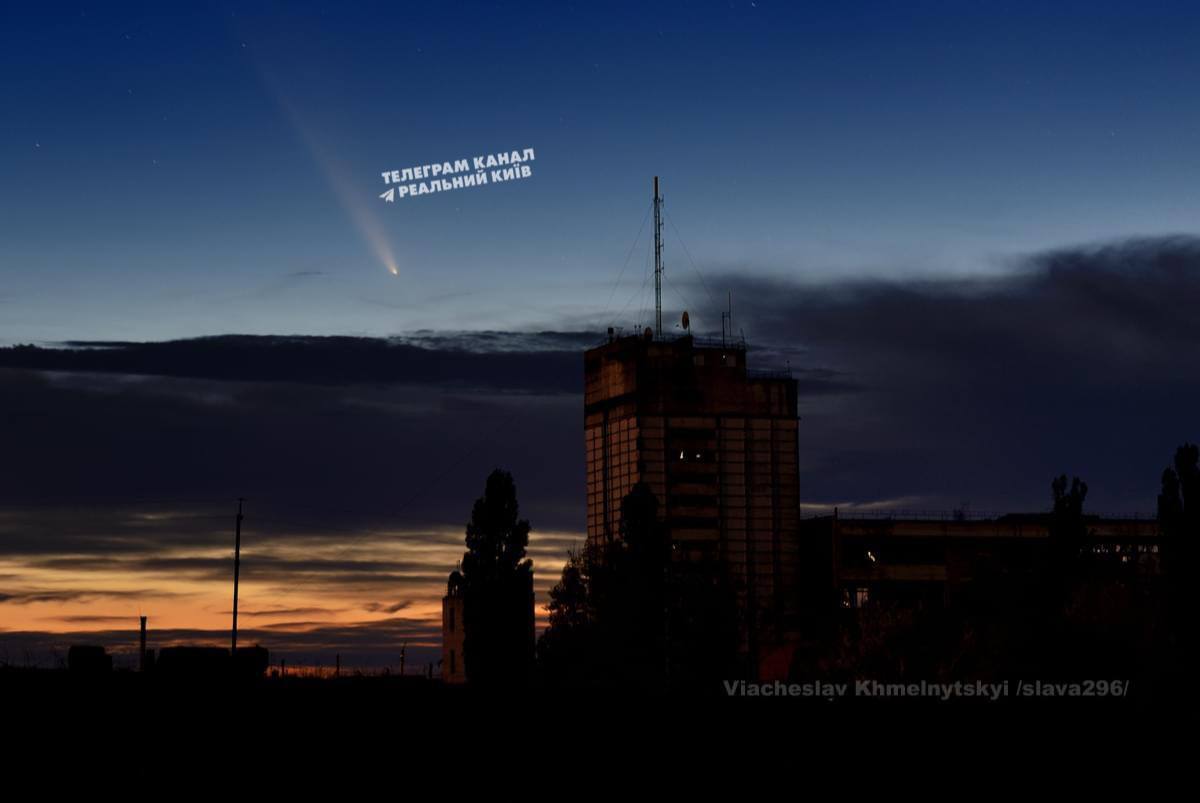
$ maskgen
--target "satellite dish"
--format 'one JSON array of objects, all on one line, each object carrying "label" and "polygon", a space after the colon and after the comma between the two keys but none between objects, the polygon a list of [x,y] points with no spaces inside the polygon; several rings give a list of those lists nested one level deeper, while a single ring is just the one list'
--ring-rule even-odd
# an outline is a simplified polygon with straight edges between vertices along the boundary
[{"label": "satellite dish", "polygon": [[685,310],[682,314],[682,327],[685,331],[689,329],[690,324],[689,313]]},{"label": "satellite dish", "polygon": [[649,341],[653,340],[653,329],[650,327],[646,327],[644,331],[644,336],[645,340]]}]

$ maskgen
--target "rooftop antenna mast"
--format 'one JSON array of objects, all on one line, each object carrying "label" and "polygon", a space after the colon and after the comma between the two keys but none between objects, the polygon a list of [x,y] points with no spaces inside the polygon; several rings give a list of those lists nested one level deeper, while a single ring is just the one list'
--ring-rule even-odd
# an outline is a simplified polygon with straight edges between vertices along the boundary
[{"label": "rooftop antenna mast", "polygon": [[661,207],[662,201],[659,190],[659,177],[655,176],[653,181],[654,195],[653,201],[654,217],[654,227],[655,241],[654,245],[655,263],[655,301],[656,305],[655,334],[656,339],[662,339],[662,306],[661,302],[662,274],[663,270],[662,257],[663,244],[662,239],[662,228]]}]

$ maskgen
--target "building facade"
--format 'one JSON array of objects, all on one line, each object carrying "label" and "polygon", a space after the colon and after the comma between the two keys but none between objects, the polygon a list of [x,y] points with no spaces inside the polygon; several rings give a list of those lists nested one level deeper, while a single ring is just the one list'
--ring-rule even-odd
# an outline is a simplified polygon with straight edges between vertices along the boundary
[{"label": "building facade", "polygon": [[799,556],[798,521],[797,383],[787,375],[748,372],[745,343],[702,342],[689,335],[669,340],[649,336],[612,337],[609,341],[585,353],[585,431],[587,498],[587,536],[590,542],[619,537],[621,501],[637,482],[646,482],[659,500],[659,512],[677,559],[716,559],[728,573],[740,601],[743,645],[754,674],[762,675],[772,652],[788,648]]},{"label": "building facade", "polygon": [[[807,553],[813,562],[825,562],[830,567],[825,584],[826,601],[845,608],[864,608],[876,603],[946,605],[980,576],[999,571],[1007,572],[1029,570],[1042,562],[1050,537],[1050,516],[1046,514],[1009,514],[986,519],[951,515],[941,518],[912,518],[896,515],[865,517],[835,514],[803,520],[802,533]],[[1082,548],[1092,562],[1127,565],[1149,574],[1158,571],[1159,522],[1149,519],[1084,516],[1088,536]]]}]

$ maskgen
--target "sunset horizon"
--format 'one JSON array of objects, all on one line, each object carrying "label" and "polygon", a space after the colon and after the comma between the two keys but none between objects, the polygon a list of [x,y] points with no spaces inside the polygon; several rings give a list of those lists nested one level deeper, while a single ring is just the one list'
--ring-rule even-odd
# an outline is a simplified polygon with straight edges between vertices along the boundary
[{"label": "sunset horizon", "polygon": [[223,0],[213,3],[10,6],[0,17],[0,367],[0,687],[98,675],[133,685],[236,678],[255,688],[286,688],[287,677],[367,677],[387,694],[629,691],[697,696],[853,696],[853,680],[890,681],[927,698],[948,682],[1011,683],[1004,695],[1044,696],[1039,681],[1106,682],[1104,695],[1162,703],[1185,674],[1184,580],[1200,511],[1196,399],[1200,398],[1200,111],[1190,89],[1200,75],[1200,10],[1185,3],[714,3],[513,4],[268,5]]}]

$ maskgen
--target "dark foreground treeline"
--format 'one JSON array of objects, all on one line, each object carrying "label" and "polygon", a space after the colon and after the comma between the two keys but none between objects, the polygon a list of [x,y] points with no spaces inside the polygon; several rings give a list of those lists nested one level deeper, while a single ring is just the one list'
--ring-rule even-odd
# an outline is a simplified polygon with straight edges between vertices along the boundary
[{"label": "dark foreground treeline", "polygon": [[[572,554],[549,598],[550,625],[534,645],[530,563],[525,556],[531,526],[519,515],[515,485],[507,472],[495,471],[472,512],[463,564],[451,577],[451,590],[466,598],[465,688],[429,676],[302,678],[256,672],[188,674],[0,669],[0,686],[91,694],[198,687],[247,689],[266,698],[443,698],[579,694],[614,698],[677,695],[727,697],[731,681],[755,679],[755,667],[747,656],[738,587],[717,561],[677,560],[657,515],[657,501],[647,485],[636,486],[622,504],[619,538]],[[1185,444],[1164,473],[1158,503],[1159,542],[1145,554],[1097,548],[1085,515],[1086,483],[1061,477],[1052,482],[1053,507],[1047,517],[1049,534],[1031,562],[979,564],[972,569],[973,579],[946,601],[871,604],[846,609],[836,595],[808,594],[796,649],[783,684],[852,684],[864,678],[886,684],[1009,683],[1008,701],[1017,700],[1016,683],[1091,683],[1092,695],[1157,705],[1168,704],[1183,692],[1192,659],[1188,573],[1200,531],[1200,449]],[[846,705],[904,705],[910,700],[862,699],[849,694],[838,699]]]},{"label": "dark foreground treeline", "polygon": [[[1018,681],[1075,682],[1083,693],[1120,681],[1121,696],[1146,701],[1166,701],[1182,690],[1192,629],[1188,613],[1188,574],[1200,528],[1200,449],[1182,445],[1161,480],[1158,543],[1143,553],[1102,548],[1089,536],[1085,482],[1059,477],[1052,484],[1053,508],[1047,516],[1049,537],[1033,551],[1033,560],[1013,564],[982,562],[973,568],[973,579],[951,597],[930,602],[875,602],[847,610],[836,595],[809,594],[787,682],[851,683],[864,678],[890,683],[1008,682],[1012,694]],[[573,554],[550,598],[550,626],[538,642],[538,682],[554,688],[669,690],[725,694],[724,680],[754,675],[743,650],[739,651],[736,587],[718,566],[673,561],[655,515],[653,494],[641,485],[623,503],[620,541]]]}]

